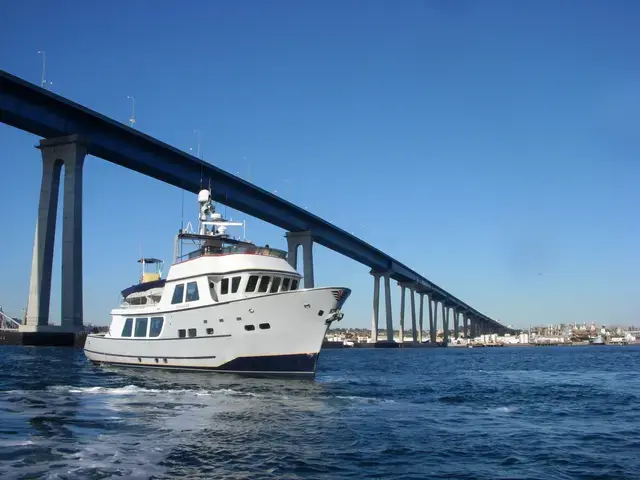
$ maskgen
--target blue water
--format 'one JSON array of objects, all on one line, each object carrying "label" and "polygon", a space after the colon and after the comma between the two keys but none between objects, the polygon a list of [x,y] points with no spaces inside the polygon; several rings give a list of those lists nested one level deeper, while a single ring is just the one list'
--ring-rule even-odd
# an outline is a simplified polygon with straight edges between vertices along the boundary
[{"label": "blue water", "polygon": [[636,479],[640,477],[640,348],[636,347],[591,347],[400,350],[323,350],[316,381],[251,379],[216,374],[149,371],[93,367],[78,349],[0,347],[0,478],[86,479],[99,478],[274,478],[504,479]]}]

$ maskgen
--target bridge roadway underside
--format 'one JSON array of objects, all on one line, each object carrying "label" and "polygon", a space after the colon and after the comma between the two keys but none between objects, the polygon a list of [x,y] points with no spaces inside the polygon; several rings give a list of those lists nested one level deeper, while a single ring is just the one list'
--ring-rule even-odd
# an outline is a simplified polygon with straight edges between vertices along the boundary
[{"label": "bridge roadway underside", "polygon": [[280,227],[290,232],[311,232],[315,242],[368,266],[375,271],[388,272],[391,278],[402,283],[412,283],[423,292],[433,294],[495,329],[506,329],[503,325],[481,313],[388,255],[354,236],[303,209],[227,172],[127,126],[12,75],[0,70],[0,122],[48,139],[77,135],[81,138],[87,153],[194,193],[200,190],[202,182],[211,188],[214,200]]}]

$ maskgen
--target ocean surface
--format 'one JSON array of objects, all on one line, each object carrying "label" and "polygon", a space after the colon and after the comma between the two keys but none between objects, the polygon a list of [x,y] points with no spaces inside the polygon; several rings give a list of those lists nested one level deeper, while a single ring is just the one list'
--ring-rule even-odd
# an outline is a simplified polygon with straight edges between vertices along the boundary
[{"label": "ocean surface", "polygon": [[0,352],[0,478],[93,479],[111,478],[348,479],[374,478],[397,479],[640,479],[640,347],[559,347],[470,349],[324,350],[321,356],[316,380],[250,379],[229,375],[95,367],[86,361],[81,350],[2,346]]}]

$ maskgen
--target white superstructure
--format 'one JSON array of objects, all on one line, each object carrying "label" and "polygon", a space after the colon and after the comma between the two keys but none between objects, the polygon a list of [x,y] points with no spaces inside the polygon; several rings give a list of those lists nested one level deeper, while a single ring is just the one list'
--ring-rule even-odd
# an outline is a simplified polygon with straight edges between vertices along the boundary
[{"label": "white superstructure", "polygon": [[[208,190],[202,190],[197,198],[201,206],[198,233],[180,232],[176,240],[176,257],[165,280],[161,278],[161,261],[153,258],[142,258],[142,275],[140,283],[122,291],[122,304],[111,312],[112,320],[108,334],[87,335],[84,353],[93,363],[173,369],[204,370],[253,374],[314,375],[324,336],[331,323],[342,318],[341,308],[350,293],[349,288],[335,287],[300,289],[300,274],[286,261],[286,252],[230,238],[226,227],[244,225],[225,221],[215,210]],[[190,241],[196,248],[183,256],[178,246]],[[148,273],[145,267],[150,264],[159,267],[157,272]]]}]

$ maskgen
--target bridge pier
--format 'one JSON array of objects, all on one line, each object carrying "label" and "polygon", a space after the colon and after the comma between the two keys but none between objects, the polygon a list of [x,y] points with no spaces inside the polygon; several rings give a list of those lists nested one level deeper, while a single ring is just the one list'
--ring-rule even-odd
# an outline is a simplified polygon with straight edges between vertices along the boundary
[{"label": "bridge pier", "polygon": [[463,336],[465,339],[469,338],[469,315],[465,312],[463,315]]},{"label": "bridge pier", "polygon": [[417,344],[417,333],[416,316],[415,293],[415,287],[411,285],[410,289],[411,305],[412,328],[412,341],[413,345]]},{"label": "bridge pier", "polygon": [[432,346],[437,343],[437,301],[434,299],[432,300],[431,296],[428,296],[429,316],[430,341]]},{"label": "bridge pier", "polygon": [[371,342],[375,344],[378,340],[379,309],[379,298],[380,274],[376,272],[371,272],[374,279],[373,306],[372,326],[371,333]]},{"label": "bridge pier", "polygon": [[399,340],[400,346],[404,346],[404,329],[405,323],[404,325],[405,305],[405,284],[399,283],[401,289],[400,310],[400,319],[399,336]]},{"label": "bridge pier", "polygon": [[419,344],[423,344],[423,334],[424,320],[423,322],[424,314],[423,316],[424,310],[424,293],[419,293],[420,297],[419,310],[419,325],[418,340]]},{"label": "bridge pier", "polygon": [[459,333],[460,335],[459,328],[459,317],[460,311],[454,308],[453,310],[454,318],[454,323],[453,321],[454,327],[454,338],[457,339],[459,338]]},{"label": "bridge pier", "polygon": [[449,309],[444,301],[441,303],[442,307],[442,311],[443,333],[443,341],[445,345],[448,344],[449,338]]},{"label": "bridge pier", "polygon": [[385,306],[386,322],[387,342],[393,343],[393,329],[392,312],[391,295],[390,280],[390,276],[389,272],[384,273],[385,297]]},{"label": "bridge pier", "polygon": [[303,280],[304,288],[314,288],[314,276],[313,253],[313,237],[311,231],[303,231],[299,232],[287,232],[286,236],[288,247],[288,260],[290,265],[297,270],[297,262],[298,246],[302,246],[303,252]]},{"label": "bridge pier", "polygon": [[[42,156],[43,172],[33,253],[26,323],[19,328],[24,332],[76,332],[82,329],[83,323],[82,246],[82,179],[84,159],[87,153],[86,145],[78,135],[41,140],[39,147]],[[50,295],[55,232],[61,168],[64,164],[63,218],[62,246],[61,327],[49,326]]]}]

